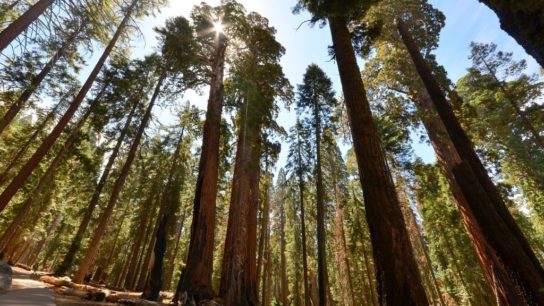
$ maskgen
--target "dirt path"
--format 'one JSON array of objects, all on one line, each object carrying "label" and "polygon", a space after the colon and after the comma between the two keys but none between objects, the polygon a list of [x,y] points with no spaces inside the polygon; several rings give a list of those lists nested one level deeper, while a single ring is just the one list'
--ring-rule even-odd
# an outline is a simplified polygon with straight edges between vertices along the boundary
[{"label": "dirt path", "polygon": [[45,284],[37,280],[30,279],[30,274],[26,271],[14,267],[14,273],[13,277],[12,290],[8,292],[0,294],[0,305],[27,306],[54,306],[56,305],[53,291]]}]

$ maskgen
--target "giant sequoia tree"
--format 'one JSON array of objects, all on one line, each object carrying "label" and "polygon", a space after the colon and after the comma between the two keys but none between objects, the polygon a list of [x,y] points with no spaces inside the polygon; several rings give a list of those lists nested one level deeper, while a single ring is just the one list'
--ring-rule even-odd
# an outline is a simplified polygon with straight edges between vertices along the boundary
[{"label": "giant sequoia tree", "polygon": [[[193,7],[188,17],[174,17],[155,29],[157,40],[156,52],[136,58],[132,43],[136,41],[135,19],[151,13],[163,0],[33,0],[15,0],[0,4],[0,247],[9,263],[58,275],[73,275],[73,282],[48,275],[41,280],[77,289],[59,292],[100,299],[118,303],[119,298],[144,299],[160,303],[239,305],[543,305],[544,217],[543,74],[526,75],[528,65],[492,44],[471,44],[472,65],[455,86],[434,56],[446,17],[426,0],[300,0],[294,11],[309,10],[311,25],[328,26],[333,40],[328,53],[336,63],[343,95],[336,95],[330,74],[313,63],[305,69],[294,63],[284,75],[282,36],[265,16],[247,10],[235,0],[223,0],[213,6],[203,2]],[[536,57],[534,47],[539,41],[533,24],[540,23],[541,4],[483,0],[498,12],[503,25]],[[435,149],[436,161],[417,158],[423,151],[414,142],[418,135]],[[299,71],[302,80],[295,95],[286,75]],[[363,73],[358,70],[357,56],[365,61]],[[207,104],[196,96],[206,94]]]},{"label": "giant sequoia tree", "polygon": [[350,123],[351,132],[358,163],[361,183],[364,193],[367,218],[373,243],[373,251],[376,262],[380,299],[381,303],[388,305],[424,305],[428,304],[412,252],[393,181],[383,151],[376,127],[374,123],[357,63],[351,35],[348,26],[348,22],[367,8],[369,3],[365,1],[352,1],[348,4],[338,1],[323,3],[316,1],[305,1],[300,4],[312,13],[315,21],[328,20],[333,41],[334,56],[337,62]]},{"label": "giant sequoia tree", "polygon": [[275,39],[275,29],[269,26],[267,19],[255,13],[250,13],[247,17],[247,25],[242,37],[248,51],[241,54],[235,62],[235,67],[229,87],[233,95],[232,99],[240,103],[237,117],[238,136],[227,232],[221,277],[220,294],[228,305],[255,305],[258,301],[256,253],[257,249],[257,214],[259,194],[260,163],[263,144],[262,129],[273,124],[278,108],[275,99],[290,99],[290,86],[283,74],[279,61],[285,50]]}]

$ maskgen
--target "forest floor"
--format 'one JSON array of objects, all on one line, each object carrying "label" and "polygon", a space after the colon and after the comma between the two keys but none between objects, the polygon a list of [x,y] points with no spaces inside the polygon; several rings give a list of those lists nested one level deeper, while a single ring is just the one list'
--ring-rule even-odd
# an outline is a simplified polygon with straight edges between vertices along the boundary
[{"label": "forest floor", "polygon": [[116,305],[118,304],[91,302],[83,301],[79,298],[62,296],[55,293],[52,286],[31,278],[31,272],[17,267],[13,267],[13,276],[12,289],[9,291],[0,293],[0,305],[19,306],[65,306],[98,305]]},{"label": "forest floor", "polygon": [[13,267],[13,273],[12,290],[0,294],[0,305],[32,306],[37,305],[53,306],[57,305],[55,301],[55,294],[51,287],[38,280],[31,279],[31,272],[15,267]]}]

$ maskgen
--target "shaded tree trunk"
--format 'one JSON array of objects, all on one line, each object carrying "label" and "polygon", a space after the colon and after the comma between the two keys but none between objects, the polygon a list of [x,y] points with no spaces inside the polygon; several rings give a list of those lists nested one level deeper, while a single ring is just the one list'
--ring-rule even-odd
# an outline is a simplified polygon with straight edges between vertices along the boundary
[{"label": "shaded tree trunk", "polygon": [[145,129],[151,117],[151,112],[160,92],[165,76],[163,73],[159,78],[150,102],[142,119],[136,135],[131,146],[124,164],[118,177],[113,186],[112,192],[107,205],[100,217],[100,221],[95,231],[77,272],[74,277],[74,282],[81,283],[86,273],[88,273],[90,265],[97,253],[100,241],[106,230],[114,208],[120,195],[134,159]]},{"label": "shaded tree trunk", "polygon": [[525,50],[529,54],[534,57],[541,67],[544,67],[544,39],[540,30],[544,27],[544,3],[537,1],[529,3],[521,4],[517,1],[513,0],[478,0],[493,10],[497,15],[500,21],[501,28],[516,40]]},{"label": "shaded tree trunk", "polygon": [[155,235],[155,243],[150,245],[154,250],[154,258],[150,274],[146,282],[142,298],[153,301],[157,301],[163,282],[163,274],[164,258],[168,242],[168,232],[169,222],[172,222],[170,216],[174,216],[179,205],[175,205],[179,202],[180,193],[176,186],[182,183],[177,177],[179,177],[178,161],[180,157],[184,135],[185,128],[182,128],[181,134],[176,146],[168,176],[167,182],[161,198],[161,208],[159,209],[158,220],[159,223]]},{"label": "shaded tree trunk", "polygon": [[419,51],[406,26],[402,20],[398,20],[397,25],[402,38],[439,116],[442,121],[460,160],[453,164],[451,170],[460,189],[468,205],[460,208],[466,223],[470,225],[469,231],[485,270],[488,281],[499,293],[502,302],[507,305],[535,305],[544,304],[544,295],[540,290],[544,285],[544,270],[538,261],[528,242],[515,222],[475,151],[472,144],[459,123],[446,99],[445,95]]},{"label": "shaded tree trunk", "polygon": [[375,124],[374,124],[369,104],[357,64],[349,30],[346,21],[340,17],[330,17],[329,21],[335,54],[348,113],[353,140],[365,202],[367,220],[370,231],[377,274],[379,300],[382,305],[429,305],[410,243],[395,189]]},{"label": "shaded tree trunk", "polygon": [[[130,20],[131,14],[139,0],[133,0],[127,11],[125,16],[105,50],[77,95],[72,102],[70,106],[46,139],[42,143],[33,155],[21,169],[11,182],[0,195],[0,212],[2,212],[11,199],[26,181],[33,171],[39,164],[43,158],[48,152],[67,125],[72,118],[87,94],[96,79],[106,60],[108,58],[116,43],[126,27],[129,20]],[[41,2],[46,0],[40,0]]]},{"label": "shaded tree trunk", "polygon": [[0,53],[18,36],[23,32],[37,19],[53,4],[54,0],[40,0],[36,3],[28,10],[16,20],[12,22],[9,26],[0,33]]},{"label": "shaded tree trunk", "polygon": [[223,105],[223,81],[225,54],[227,43],[224,34],[219,34],[216,41],[212,78],[205,122],[203,130],[203,138],[199,168],[199,172],[196,184],[189,248],[185,268],[180,278],[173,300],[176,305],[181,293],[186,292],[197,300],[207,299],[214,296],[212,285],[213,259],[215,216],[219,162],[219,146],[221,117]]}]

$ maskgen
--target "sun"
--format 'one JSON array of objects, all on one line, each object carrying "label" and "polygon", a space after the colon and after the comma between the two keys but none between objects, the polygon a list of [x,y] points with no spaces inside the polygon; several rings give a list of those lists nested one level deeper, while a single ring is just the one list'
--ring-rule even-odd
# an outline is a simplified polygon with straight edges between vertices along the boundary
[{"label": "sun", "polygon": [[213,22],[214,29],[216,33],[222,33],[223,31],[223,23],[222,25],[221,21],[218,20]]}]

